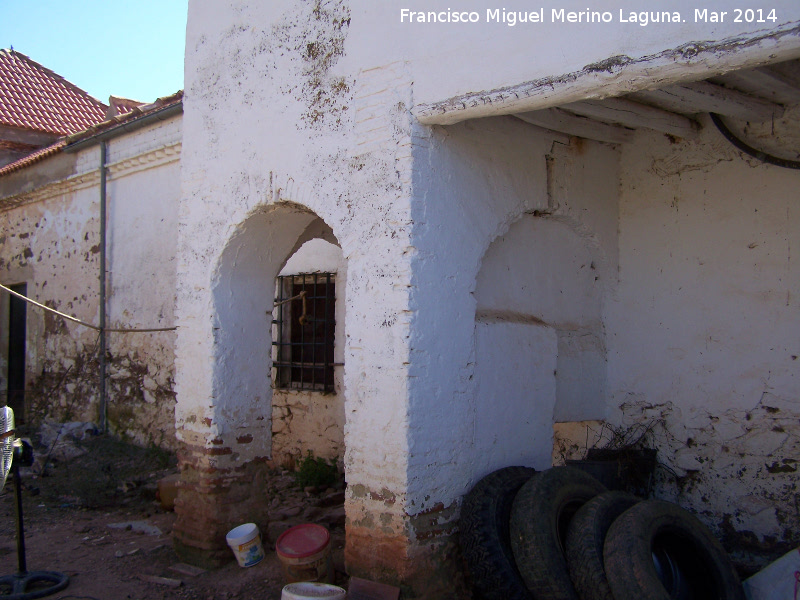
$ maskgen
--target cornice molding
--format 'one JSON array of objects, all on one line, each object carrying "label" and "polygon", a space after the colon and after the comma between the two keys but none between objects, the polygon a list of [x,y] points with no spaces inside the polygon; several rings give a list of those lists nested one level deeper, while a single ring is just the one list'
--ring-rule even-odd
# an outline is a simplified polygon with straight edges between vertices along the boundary
[{"label": "cornice molding", "polygon": [[[100,177],[98,168],[72,176],[66,179],[55,181],[33,190],[0,198],[0,212],[11,210],[24,205],[46,201],[61,196],[93,187],[99,187]],[[107,165],[107,181],[120,180],[124,177],[179,161],[182,147],[181,141],[154,149],[145,153],[123,159]]]}]

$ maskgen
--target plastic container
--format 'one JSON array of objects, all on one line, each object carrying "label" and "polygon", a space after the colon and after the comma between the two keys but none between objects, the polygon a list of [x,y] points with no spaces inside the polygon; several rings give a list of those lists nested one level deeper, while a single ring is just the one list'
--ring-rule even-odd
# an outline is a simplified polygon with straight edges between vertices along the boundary
[{"label": "plastic container", "polygon": [[166,476],[159,480],[157,484],[158,498],[163,509],[170,511],[174,510],[174,506],[180,480],[180,473],[175,473]]},{"label": "plastic container", "polygon": [[226,541],[233,551],[238,563],[242,567],[250,567],[260,562],[265,556],[260,534],[258,527],[253,523],[247,523],[230,530],[226,536]]},{"label": "plastic container", "polygon": [[297,583],[291,583],[285,586],[282,591],[281,600],[303,600],[314,599],[337,600],[344,600],[346,597],[346,591],[342,588],[330,584],[313,582],[301,582]]},{"label": "plastic container", "polygon": [[282,564],[285,577],[287,583],[304,582],[324,582],[333,583],[334,573],[330,551],[330,534],[325,527],[314,524],[300,524],[289,529],[280,535],[276,543],[276,551]]}]

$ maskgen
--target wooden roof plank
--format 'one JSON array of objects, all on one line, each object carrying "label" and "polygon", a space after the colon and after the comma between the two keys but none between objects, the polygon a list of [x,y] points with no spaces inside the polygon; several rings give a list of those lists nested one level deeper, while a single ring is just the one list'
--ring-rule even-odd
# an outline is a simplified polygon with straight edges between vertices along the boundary
[{"label": "wooden roof plank", "polygon": [[695,82],[671,86],[647,92],[647,97],[657,99],[667,98],[680,100],[684,105],[683,113],[702,112],[714,113],[755,122],[762,122],[781,117],[784,111],[782,106],[773,102],[705,81]]},{"label": "wooden roof plank", "polygon": [[581,116],[576,115],[557,108],[515,114],[514,116],[526,122],[546,129],[563,133],[573,136],[614,144],[628,143],[633,137],[633,131],[617,125],[612,125]]},{"label": "wooden roof plank", "polygon": [[575,114],[591,118],[607,123],[612,123],[632,128],[646,128],[683,138],[691,138],[695,136],[699,128],[699,124],[685,116],[643,104],[624,98],[609,98],[601,101],[595,100],[580,101],[564,105],[560,108]]},{"label": "wooden roof plank", "polygon": [[778,74],[766,69],[753,69],[733,72],[709,80],[710,82],[751,95],[784,105],[792,105],[800,103],[800,86],[794,86],[786,82]]}]

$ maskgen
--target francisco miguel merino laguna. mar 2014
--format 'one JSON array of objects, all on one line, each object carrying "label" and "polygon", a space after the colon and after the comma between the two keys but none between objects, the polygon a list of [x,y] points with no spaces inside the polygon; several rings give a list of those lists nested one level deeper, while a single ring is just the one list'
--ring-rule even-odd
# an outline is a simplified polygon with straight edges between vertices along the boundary
[{"label": "francisco miguel merino laguna. mar 2014", "polygon": [[[448,9],[444,11],[414,11],[407,8],[400,8],[400,23],[501,23],[511,27],[518,24],[555,23],[615,23],[614,13],[610,11],[595,11],[588,9],[581,11],[568,11],[562,8],[553,8],[547,11],[543,8],[531,11],[510,11],[503,8],[486,9],[485,14],[475,11],[460,11]],[[727,11],[714,11],[703,8],[695,8],[692,12],[692,21],[705,23],[738,22],[758,23],[777,22],[778,18],[775,9],[763,8],[734,8]],[[685,23],[687,19],[678,11],[626,11],[619,8],[617,22],[646,26],[652,24]]]}]

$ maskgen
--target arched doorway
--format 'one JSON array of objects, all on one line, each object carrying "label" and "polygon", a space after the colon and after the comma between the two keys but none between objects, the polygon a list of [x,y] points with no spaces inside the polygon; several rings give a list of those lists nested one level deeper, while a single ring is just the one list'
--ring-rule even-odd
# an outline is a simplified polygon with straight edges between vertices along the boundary
[{"label": "arched doorway", "polygon": [[[266,524],[269,505],[267,494],[267,476],[273,454],[273,402],[276,392],[284,393],[275,377],[280,371],[273,367],[274,337],[274,307],[279,276],[291,259],[312,261],[320,239],[339,262],[335,277],[345,278],[344,259],[331,229],[318,215],[303,205],[283,201],[259,209],[237,226],[221,253],[214,269],[210,290],[213,337],[210,369],[196,368],[198,378],[211,376],[197,384],[185,376],[179,399],[178,423],[183,447],[181,455],[182,480],[176,504],[177,517],[173,533],[176,549],[185,559],[198,564],[216,565],[230,558],[224,534],[234,525],[249,521]],[[340,347],[334,354],[334,369],[342,370],[344,354]],[[190,397],[190,391],[210,389],[208,401]],[[194,340],[189,324],[184,320],[184,348]],[[333,314],[340,314],[340,327],[344,322],[343,294]]]}]

